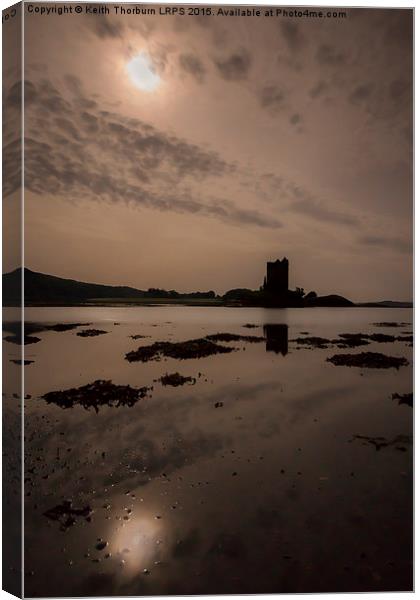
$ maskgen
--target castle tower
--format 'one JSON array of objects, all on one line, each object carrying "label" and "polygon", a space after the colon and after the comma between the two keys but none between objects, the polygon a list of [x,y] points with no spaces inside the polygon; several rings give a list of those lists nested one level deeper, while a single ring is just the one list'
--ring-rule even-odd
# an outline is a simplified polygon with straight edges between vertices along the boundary
[{"label": "castle tower", "polygon": [[276,296],[283,296],[288,293],[289,279],[289,263],[286,257],[281,260],[278,259],[273,262],[267,262],[267,273],[264,284],[264,290]]}]

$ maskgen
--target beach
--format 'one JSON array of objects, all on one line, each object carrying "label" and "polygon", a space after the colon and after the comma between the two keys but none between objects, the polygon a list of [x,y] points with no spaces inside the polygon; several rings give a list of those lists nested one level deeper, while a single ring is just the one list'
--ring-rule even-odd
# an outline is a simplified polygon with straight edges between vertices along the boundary
[{"label": "beach", "polygon": [[[25,315],[39,341],[26,344],[24,428],[25,434],[25,596],[38,596],[404,591],[412,589],[412,368],[412,310],[404,309],[352,308],[276,309],[176,306],[27,308]],[[349,366],[328,360],[335,356],[363,353],[398,358],[396,366]],[[4,411],[18,419],[18,406],[12,376],[4,385]],[[19,346],[4,340],[3,360],[9,371],[19,373]],[[179,342],[206,340],[199,358],[178,358]],[[207,348],[227,348],[206,355]]]}]

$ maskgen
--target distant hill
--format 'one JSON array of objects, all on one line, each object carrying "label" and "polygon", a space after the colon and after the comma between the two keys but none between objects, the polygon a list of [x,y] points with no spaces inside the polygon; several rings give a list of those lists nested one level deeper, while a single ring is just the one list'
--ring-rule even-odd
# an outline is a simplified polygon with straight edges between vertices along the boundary
[{"label": "distant hill", "polygon": [[353,302],[339,295],[331,294],[332,295],[321,296],[317,296],[313,298],[303,299],[303,305],[309,307],[347,307],[354,306]]},{"label": "distant hill", "polygon": [[[25,285],[25,302],[29,303],[56,302],[78,303],[93,298],[105,299],[110,298],[140,298],[146,296],[144,291],[126,286],[114,286],[86,283],[35,272],[25,267],[24,271]],[[3,275],[3,301],[5,305],[14,303],[19,300],[22,270],[17,269],[12,272]]]},{"label": "distant hill", "polygon": [[[162,301],[182,299],[199,302],[206,301],[212,301],[217,297],[213,291],[203,292],[179,293],[174,290],[167,290],[151,288],[147,290],[141,290],[127,286],[115,286],[89,283],[66,279],[37,272],[24,268],[25,288],[25,303],[37,305],[66,304],[78,304],[90,301],[108,301],[114,299],[120,301],[131,300],[135,302],[141,299],[158,299]],[[18,269],[3,275],[3,305],[8,306],[15,306],[20,304],[20,294],[22,270]]]},{"label": "distant hill", "polygon": [[368,302],[362,303],[358,303],[357,306],[364,307],[374,307],[395,308],[413,308],[413,302],[409,301],[403,302],[405,301],[397,301],[385,300],[387,301]]}]

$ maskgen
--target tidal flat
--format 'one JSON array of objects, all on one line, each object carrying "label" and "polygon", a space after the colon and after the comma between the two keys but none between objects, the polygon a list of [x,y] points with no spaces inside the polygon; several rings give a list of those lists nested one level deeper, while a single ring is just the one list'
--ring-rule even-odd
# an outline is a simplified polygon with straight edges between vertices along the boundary
[{"label": "tidal flat", "polygon": [[[3,345],[4,370],[25,373],[24,425],[25,429],[25,596],[57,596],[319,592],[404,591],[413,590],[412,484],[413,401],[412,392],[412,313],[411,309],[345,308],[278,309],[172,306],[119,308],[97,307],[28,308],[25,317],[39,342],[25,345],[25,366],[20,366],[20,347],[5,326]],[[6,413],[18,423],[19,405],[12,377],[5,381],[3,403]],[[102,334],[80,334],[87,330]],[[328,360],[341,354],[347,358]]]}]

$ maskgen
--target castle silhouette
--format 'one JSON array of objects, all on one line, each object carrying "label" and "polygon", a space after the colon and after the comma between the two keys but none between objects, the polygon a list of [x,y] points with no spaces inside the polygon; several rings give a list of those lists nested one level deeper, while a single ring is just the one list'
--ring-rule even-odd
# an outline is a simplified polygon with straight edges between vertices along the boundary
[{"label": "castle silhouette", "polygon": [[288,294],[289,278],[289,260],[285,257],[281,260],[277,259],[275,262],[267,262],[267,273],[264,279],[263,287],[263,291],[267,292],[276,296],[284,296]]}]

